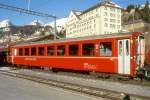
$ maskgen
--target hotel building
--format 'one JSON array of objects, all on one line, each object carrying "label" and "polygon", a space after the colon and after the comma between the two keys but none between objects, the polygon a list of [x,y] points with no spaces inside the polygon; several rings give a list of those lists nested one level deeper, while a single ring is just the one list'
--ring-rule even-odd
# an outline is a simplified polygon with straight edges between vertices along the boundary
[{"label": "hotel building", "polygon": [[66,38],[74,38],[79,37],[90,36],[104,34],[111,34],[119,32],[121,29],[121,7],[114,3],[110,2],[106,2],[104,3],[99,3],[93,6],[82,12],[83,11],[79,11],[73,10],[71,11],[67,21],[66,24]]}]

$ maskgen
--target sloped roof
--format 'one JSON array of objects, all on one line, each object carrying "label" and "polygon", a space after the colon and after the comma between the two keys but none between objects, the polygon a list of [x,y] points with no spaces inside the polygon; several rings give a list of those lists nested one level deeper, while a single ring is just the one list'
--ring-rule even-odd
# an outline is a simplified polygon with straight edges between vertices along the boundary
[{"label": "sloped roof", "polygon": [[83,13],[81,11],[73,10],[72,9],[73,14],[79,19],[80,19],[79,15]]},{"label": "sloped roof", "polygon": [[117,8],[121,8],[120,9],[122,8],[113,2],[102,2],[100,3],[99,3],[83,11],[82,14],[83,14],[92,10],[100,6],[109,6]]}]

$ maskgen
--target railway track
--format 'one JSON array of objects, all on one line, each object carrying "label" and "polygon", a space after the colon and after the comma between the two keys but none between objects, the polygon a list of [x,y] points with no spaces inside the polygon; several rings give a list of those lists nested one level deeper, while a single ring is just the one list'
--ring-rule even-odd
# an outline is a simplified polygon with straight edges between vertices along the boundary
[{"label": "railway track", "polygon": [[[103,77],[104,78],[100,77],[96,76],[97,75],[92,75],[85,73],[80,73],[68,71],[63,71],[60,70],[54,74],[57,74],[57,75],[70,76],[77,77],[87,79],[102,80],[110,82],[118,82],[124,84],[130,84],[144,86],[150,86],[150,80],[146,80],[142,79],[144,80],[136,79],[126,79],[128,80],[124,79],[126,80],[122,79],[122,80],[115,77],[116,78],[112,77],[114,78],[109,77],[111,78],[107,78]],[[55,73],[49,70],[47,70],[35,69],[34,68],[30,69],[30,70],[38,72],[47,73],[51,73],[53,74]]]},{"label": "railway track", "polygon": [[[79,85],[68,83],[63,82],[49,79],[46,79],[34,76],[22,74],[21,73],[17,73],[9,71],[4,71],[0,70],[0,74],[1,74],[13,77],[18,78],[26,79],[32,81],[44,84],[51,86],[57,87],[73,91],[78,92],[85,94],[94,96],[99,97],[101,97],[113,100],[130,100],[130,99],[133,100],[149,100],[149,98],[135,95],[130,94],[126,95],[128,94],[125,94],[118,92],[102,89],[95,88],[91,87],[83,86],[84,85]],[[127,98],[131,98],[129,99],[123,99],[126,97]]]}]

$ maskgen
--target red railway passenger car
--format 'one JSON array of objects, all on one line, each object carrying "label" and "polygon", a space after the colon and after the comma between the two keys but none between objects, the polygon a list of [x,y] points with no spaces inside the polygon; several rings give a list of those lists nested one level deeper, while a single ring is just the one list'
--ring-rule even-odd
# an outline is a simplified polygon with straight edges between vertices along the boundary
[{"label": "red railway passenger car", "polygon": [[6,64],[7,62],[7,48],[3,46],[1,46],[0,49],[0,65]]},{"label": "red railway passenger car", "polygon": [[47,67],[52,68],[56,68],[72,70],[85,71],[90,71],[94,72],[107,73],[125,75],[133,77],[137,74],[140,69],[143,69],[144,65],[145,57],[145,45],[144,40],[145,42],[143,35],[137,32],[133,32],[135,33],[129,33],[111,34],[95,36],[77,38],[67,39],[54,40],[50,41],[38,42],[23,43],[16,45],[10,47],[10,63],[18,65],[37,66]]}]

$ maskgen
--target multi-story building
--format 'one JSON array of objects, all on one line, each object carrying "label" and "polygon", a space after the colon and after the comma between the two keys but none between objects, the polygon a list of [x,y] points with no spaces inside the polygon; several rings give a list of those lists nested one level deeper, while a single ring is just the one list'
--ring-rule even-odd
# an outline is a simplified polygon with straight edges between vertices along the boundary
[{"label": "multi-story building", "polygon": [[73,10],[71,11],[67,21],[66,24],[66,38],[73,38],[78,37],[89,36],[103,34],[110,34],[115,33],[121,30],[121,7],[114,3],[110,2],[107,2],[103,3],[99,3],[82,12],[81,11],[77,11]]}]

